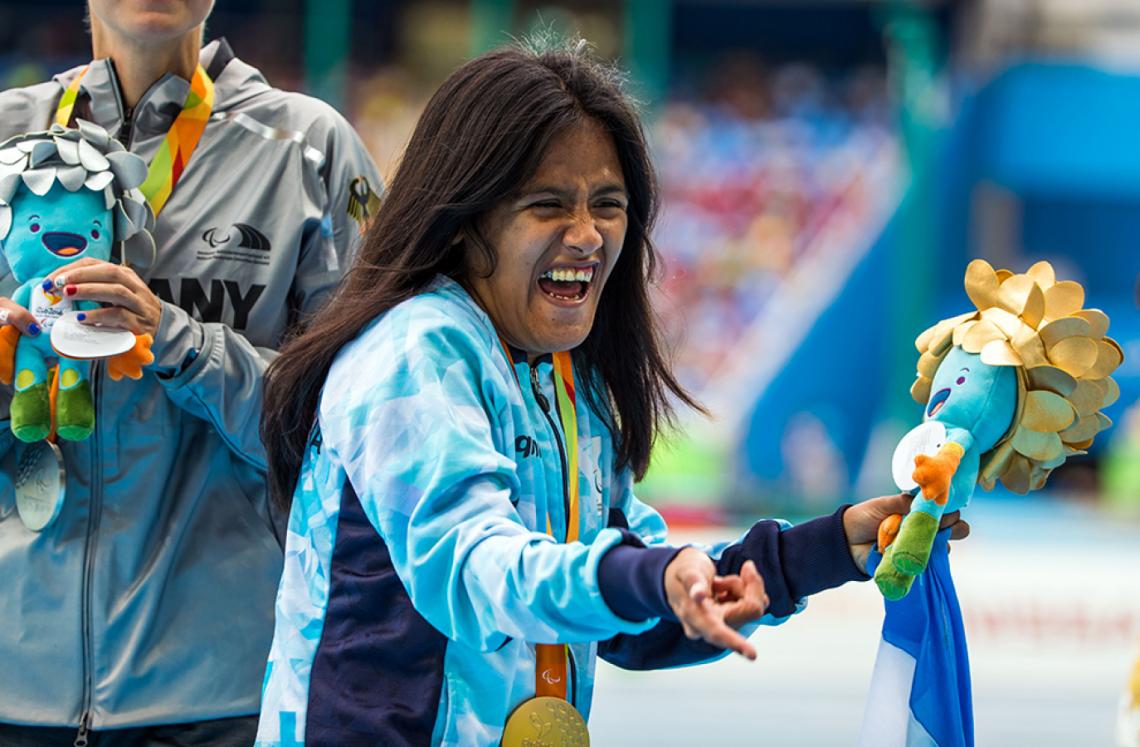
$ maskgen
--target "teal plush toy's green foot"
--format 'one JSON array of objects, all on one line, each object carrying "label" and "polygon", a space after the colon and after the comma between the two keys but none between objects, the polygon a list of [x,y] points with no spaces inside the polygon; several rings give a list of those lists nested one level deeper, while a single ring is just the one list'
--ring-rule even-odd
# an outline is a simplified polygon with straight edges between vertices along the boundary
[{"label": "teal plush toy's green foot", "polygon": [[875,582],[883,596],[888,600],[896,601],[906,596],[914,582],[914,577],[898,571],[894,563],[894,546],[888,547],[874,575]]},{"label": "teal plush toy's green foot", "polygon": [[84,384],[70,389],[62,389],[58,392],[56,405],[57,427],[57,432],[60,438],[73,441],[84,440],[90,436],[94,428],[95,416],[92,396],[89,387]]},{"label": "teal plush toy's green foot", "polygon": [[927,566],[934,539],[939,527],[939,521],[929,514],[921,511],[915,511],[907,516],[892,547],[894,558],[893,565],[899,572],[912,576],[920,575]]},{"label": "teal plush toy's green foot", "polygon": [[51,420],[48,384],[41,383],[15,393],[10,406],[11,422],[11,430],[17,438],[24,442],[30,443],[42,440],[50,434]]}]

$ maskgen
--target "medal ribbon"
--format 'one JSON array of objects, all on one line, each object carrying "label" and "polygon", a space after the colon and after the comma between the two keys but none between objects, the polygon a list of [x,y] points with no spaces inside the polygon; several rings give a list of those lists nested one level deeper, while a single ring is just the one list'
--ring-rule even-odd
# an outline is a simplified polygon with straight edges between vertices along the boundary
[{"label": "medal ribbon", "polygon": [[87,66],[85,66],[65,90],[59,103],[55,117],[54,123],[65,127],[69,126],[75,104],[77,100],[81,82],[87,71]]},{"label": "medal ribbon", "polygon": [[[578,435],[576,412],[576,397],[571,356],[569,352],[553,353],[554,377],[556,397],[556,408],[563,428],[568,466],[567,484],[568,506],[565,543],[578,541],[579,529]],[[567,693],[568,648],[566,644],[536,644],[536,697],[551,696],[565,700]],[[504,341],[500,340],[512,371],[515,372],[513,359]],[[546,533],[555,536],[548,513],[546,524]]]},{"label": "medal ribbon", "polygon": [[[148,176],[140,188],[157,218],[184,172],[193,152],[197,146],[211,114],[215,98],[213,82],[202,66],[198,65],[191,80],[191,85],[182,109],[169,130],[148,168]],[[69,124],[78,95],[81,80],[88,69],[84,68],[63,93],[55,117],[55,122],[64,126]]]}]

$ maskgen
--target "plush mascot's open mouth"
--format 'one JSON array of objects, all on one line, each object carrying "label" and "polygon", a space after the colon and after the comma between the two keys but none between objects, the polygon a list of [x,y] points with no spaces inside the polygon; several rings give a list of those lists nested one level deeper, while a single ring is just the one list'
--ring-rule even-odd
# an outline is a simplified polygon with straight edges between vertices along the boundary
[{"label": "plush mascot's open mouth", "polygon": [[42,241],[45,247],[56,256],[69,257],[82,253],[86,247],[86,239],[78,234],[62,232],[49,232],[44,234]]},{"label": "plush mascot's open mouth", "polygon": [[949,388],[941,389],[931,397],[928,407],[927,418],[932,417],[938,413],[950,396],[951,392]]}]

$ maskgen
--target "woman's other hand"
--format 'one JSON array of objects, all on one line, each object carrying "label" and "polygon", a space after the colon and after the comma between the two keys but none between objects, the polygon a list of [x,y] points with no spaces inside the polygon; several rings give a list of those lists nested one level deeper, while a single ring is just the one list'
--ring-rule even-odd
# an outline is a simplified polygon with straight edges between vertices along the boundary
[{"label": "woman's other hand", "polygon": [[689,639],[702,639],[713,645],[734,651],[751,660],[757,658],[756,650],[735,628],[761,618],[769,604],[763,580],[752,561],[746,561],[739,575],[717,576],[714,562],[704,553],[694,548],[684,548],[665,568],[665,588],[667,600]]},{"label": "woman's other hand", "polygon": [[162,302],[133,270],[125,266],[85,257],[53,272],[48,277],[56,286],[62,286],[65,296],[74,301],[92,301],[102,303],[104,307],[84,312],[83,323],[125,329],[139,335],[156,336],[162,313]]}]

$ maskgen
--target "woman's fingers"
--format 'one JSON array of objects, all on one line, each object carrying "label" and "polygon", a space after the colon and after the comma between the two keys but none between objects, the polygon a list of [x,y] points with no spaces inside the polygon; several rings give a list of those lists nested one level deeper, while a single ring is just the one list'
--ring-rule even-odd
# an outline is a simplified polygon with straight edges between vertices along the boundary
[{"label": "woman's fingers", "polygon": [[743,565],[740,574],[736,575],[714,577],[712,588],[715,601],[721,608],[723,617],[728,624],[735,628],[762,617],[769,604],[763,579],[756,568],[755,563],[750,560]]},{"label": "woman's fingers", "polygon": [[80,322],[86,325],[99,326],[128,330],[136,334],[140,334],[145,331],[140,323],[141,319],[138,315],[121,307],[114,306],[104,308],[80,311]]},{"label": "woman's fingers", "polygon": [[693,639],[700,638],[713,645],[734,651],[750,659],[756,659],[756,649],[734,628],[762,616],[767,607],[768,599],[764,589],[763,580],[752,562],[748,560],[739,575],[714,577],[711,586],[703,578],[694,578],[689,588],[688,603],[679,617],[686,635]]},{"label": "woman's fingers", "polygon": [[688,596],[693,603],[699,605],[709,599],[710,589],[708,584],[704,577],[694,571],[687,574],[684,580],[688,590]]},{"label": "woman's fingers", "polygon": [[904,514],[908,512],[914,496],[906,492],[872,499],[875,503],[876,512],[880,515],[879,520],[893,514]]},{"label": "woman's fingers", "polygon": [[701,604],[693,603],[684,612],[681,622],[687,636],[692,639],[702,639],[715,646],[734,651],[753,661],[756,657],[756,652],[753,646],[741,635],[727,624],[723,617],[723,610],[706,597]]},{"label": "woman's fingers", "polygon": [[138,276],[127,268],[114,263],[88,258],[83,258],[50,273],[47,277],[57,288],[88,283],[114,283],[126,285],[130,285]]},{"label": "woman's fingers", "polygon": [[732,575],[728,576],[715,576],[712,583],[712,591],[715,599],[718,603],[732,601],[739,599],[745,592],[745,585],[743,579],[738,575]]},{"label": "woman's fingers", "polygon": [[70,284],[65,287],[66,296],[74,301],[81,300],[101,302],[124,308],[141,316],[143,311],[141,299],[130,287],[115,283],[104,283],[90,282],[77,285]]},{"label": "woman's fingers", "polygon": [[702,639],[712,645],[731,650],[751,659],[756,658],[756,650],[725,619],[729,612],[743,621],[757,617],[767,602],[762,580],[751,563],[738,574],[722,577],[717,576],[715,566],[706,554],[693,548],[687,548],[680,551],[665,569],[665,586],[667,598],[676,618],[690,639]]},{"label": "woman's fingers", "polygon": [[711,620],[702,636],[706,641],[721,648],[733,651],[751,660],[757,659],[757,653],[754,647],[747,639],[720,619]]},{"label": "woman's fingers", "polygon": [[875,541],[881,522],[891,514],[907,514],[914,497],[907,492],[893,495],[872,498],[850,506],[843,514],[844,529],[850,544],[857,544]]},{"label": "woman's fingers", "polygon": [[968,536],[970,532],[970,528],[969,524],[960,518],[960,512],[956,511],[951,513],[944,515],[940,523],[940,528],[952,527],[951,535],[951,539],[956,540],[963,539]]},{"label": "woman's fingers", "polygon": [[[95,315],[98,323],[129,329],[137,334],[144,333],[154,335],[161,319],[162,302],[132,269],[118,264],[84,258],[57,270],[47,277],[45,285],[61,290],[68,299],[74,301],[93,301],[121,308],[134,317],[124,316]],[[93,319],[87,323],[96,323]]]},{"label": "woman's fingers", "polygon": [[723,606],[723,613],[725,621],[734,628],[738,628],[745,624],[759,619],[766,611],[769,605],[769,598],[766,592],[763,579],[756,568],[754,562],[750,560],[743,565],[739,578],[741,591],[734,600]]},{"label": "woman's fingers", "polygon": [[24,334],[30,336],[36,336],[42,332],[33,315],[26,309],[8,298],[0,297],[0,325],[17,327]]}]

